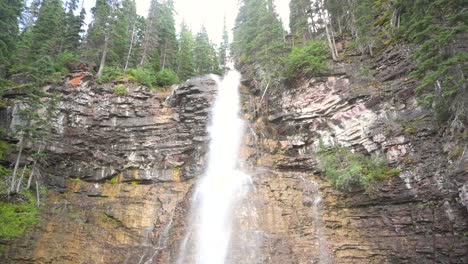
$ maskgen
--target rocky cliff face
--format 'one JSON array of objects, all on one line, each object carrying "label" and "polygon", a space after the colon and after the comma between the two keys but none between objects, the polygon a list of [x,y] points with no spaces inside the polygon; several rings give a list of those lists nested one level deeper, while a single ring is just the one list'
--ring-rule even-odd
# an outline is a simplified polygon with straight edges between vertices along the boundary
[{"label": "rocky cliff face", "polygon": [[[262,208],[262,230],[268,230],[268,238],[264,252],[269,252],[265,263],[355,263],[466,263],[468,259],[468,208],[466,203],[468,172],[466,146],[466,132],[445,130],[441,132],[434,121],[433,114],[420,107],[414,94],[414,83],[404,75],[413,67],[405,50],[388,50],[376,62],[362,61],[357,57],[346,63],[338,63],[329,76],[309,78],[305,77],[283,90],[277,90],[266,100],[256,96],[249,97],[250,112],[256,114],[250,116],[255,133],[255,142],[251,142],[252,154],[250,158],[262,174],[256,177]],[[353,151],[368,154],[378,154],[386,158],[392,167],[401,169],[400,175],[377,184],[372,191],[366,192],[360,187],[338,192],[325,181],[316,156],[320,144],[340,146],[345,146]],[[255,94],[263,94],[255,86],[255,82],[245,81]]]},{"label": "rocky cliff face", "polygon": [[[125,83],[130,94],[123,96],[114,95],[113,84],[99,85],[86,82],[77,87],[46,87],[50,91],[60,92],[61,100],[55,131],[46,141],[45,148],[47,157],[41,172],[49,187],[55,187],[48,196],[41,224],[5,250],[0,258],[2,263],[143,263],[152,259],[156,263],[167,246],[175,208],[186,196],[195,176],[203,171],[208,138],[206,129],[211,102],[217,87],[216,77],[205,76],[188,82],[174,90],[172,94],[153,91],[135,84]],[[15,117],[10,126],[14,127]]]},{"label": "rocky cliff face", "polygon": [[[246,80],[242,88],[245,117],[249,122],[242,153],[253,179],[256,190],[249,199],[257,217],[251,231],[261,249],[255,252],[256,263],[468,263],[468,187],[466,131],[439,130],[431,113],[418,106],[414,92],[414,83],[405,76],[412,65],[405,50],[388,50],[375,62],[362,61],[357,56],[338,64],[329,76],[304,77],[284,88],[271,89],[265,95],[256,81]],[[47,159],[41,168],[43,177],[54,190],[49,192],[40,225],[6,247],[0,257],[1,263],[174,263],[184,234],[194,179],[203,172],[208,139],[206,128],[209,118],[209,110],[217,87],[215,77],[207,76],[191,80],[175,89],[172,94],[152,91],[131,83],[124,83],[130,94],[123,96],[114,95],[113,84],[99,85],[86,82],[77,87],[48,87],[50,91],[58,91],[62,98],[54,131],[46,145]],[[369,192],[357,187],[339,192],[325,180],[316,155],[320,143],[345,146],[356,152],[384,156],[392,166],[401,170],[400,175],[380,182]]]}]

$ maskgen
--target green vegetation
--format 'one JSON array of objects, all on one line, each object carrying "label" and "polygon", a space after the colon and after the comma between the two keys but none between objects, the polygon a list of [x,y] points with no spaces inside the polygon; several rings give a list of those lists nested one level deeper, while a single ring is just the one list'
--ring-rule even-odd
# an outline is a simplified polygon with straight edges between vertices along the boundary
[{"label": "green vegetation", "polygon": [[81,9],[79,0],[64,1],[60,0],[28,1],[13,0],[5,4],[0,4],[0,23],[5,30],[0,31],[0,88],[13,88],[14,84],[9,80],[13,74],[20,74],[28,77],[35,89],[47,83],[58,83],[63,81],[61,77],[79,62],[86,62],[96,66],[96,76],[99,82],[110,82],[130,75],[136,82],[149,87],[164,87],[197,75],[212,73],[222,74],[221,64],[225,65],[228,44],[226,39],[220,51],[223,58],[219,58],[214,44],[209,40],[208,34],[204,28],[194,36],[187,26],[182,25],[181,35],[177,36],[175,28],[175,15],[174,4],[172,0],[163,1],[151,0],[147,18],[136,14],[136,0],[97,0],[91,11],[92,18],[84,33],[86,11]]},{"label": "green vegetation", "polygon": [[327,65],[327,61],[329,57],[328,51],[325,42],[321,41],[309,41],[305,46],[301,47],[294,47],[291,52],[286,59],[287,71],[287,76],[290,78],[294,78],[300,73],[319,75],[324,73],[329,70],[329,66]]},{"label": "green vegetation", "polygon": [[104,67],[103,70],[102,74],[98,79],[99,82],[103,83],[107,82],[111,82],[118,79],[122,78],[122,77],[124,74],[123,70],[117,67]]},{"label": "green vegetation", "polygon": [[115,176],[113,177],[107,181],[109,183],[113,185],[117,184],[118,182],[118,176]]},{"label": "green vegetation", "polygon": [[10,202],[0,201],[0,223],[2,223],[0,226],[0,238],[7,239],[14,238],[20,236],[28,229],[39,222],[39,210],[36,206],[36,200],[33,194],[25,192],[25,196],[28,200],[24,202],[14,203]]},{"label": "green vegetation", "polygon": [[117,80],[124,80],[126,79],[140,84],[150,88],[165,87],[172,85],[179,82],[177,75],[172,70],[168,69],[164,69],[157,72],[151,69],[141,67],[128,69],[126,72],[117,67],[104,67],[101,77],[97,80],[102,83],[107,82],[111,82]]},{"label": "green vegetation", "polygon": [[327,149],[323,148],[317,153],[321,168],[323,169],[327,178],[331,183],[332,185],[338,189],[346,189],[354,185],[364,187],[368,192],[376,181],[389,179],[390,178],[399,175],[400,171],[399,169],[390,168],[383,159],[375,156],[370,157],[359,153],[353,153],[344,147],[335,147]]},{"label": "green vegetation", "polygon": [[118,96],[126,95],[128,94],[128,90],[126,86],[121,84],[119,84],[114,86],[114,94]]},{"label": "green vegetation", "polygon": [[467,2],[463,0],[436,0],[429,3],[422,1],[400,1],[399,5],[404,11],[402,15],[402,27],[399,33],[402,38],[408,42],[418,44],[418,49],[414,56],[418,63],[418,67],[411,75],[420,81],[417,91],[425,105],[435,110],[437,119],[441,125],[448,123],[453,127],[458,128],[464,127],[467,121],[466,113],[468,106],[463,98],[466,93],[466,89],[468,66],[468,53],[456,48],[456,42],[461,41],[460,37],[467,32],[467,26],[468,16],[465,9],[461,7]]},{"label": "green vegetation", "polygon": [[116,218],[115,217],[105,213],[102,213],[101,217],[101,221],[104,223],[109,223],[116,226],[123,226],[123,225],[122,221]]},{"label": "green vegetation", "polygon": [[131,186],[137,186],[139,184],[138,181],[131,181],[130,185],[131,183]]},{"label": "green vegetation", "polygon": [[282,58],[288,53],[289,47],[285,45],[284,41],[285,31],[279,18],[275,10],[273,1],[269,0],[241,0],[240,7],[233,32],[232,53],[238,67],[247,67],[254,70],[255,76],[266,83],[271,81],[278,82],[284,71],[283,63],[281,63]]},{"label": "green vegetation", "polygon": [[143,68],[137,68],[135,69],[130,69],[127,71],[127,75],[129,76],[131,80],[134,80],[139,83],[148,87],[153,87],[153,86],[156,82],[156,77],[153,71]]},{"label": "green vegetation", "polygon": [[156,81],[156,85],[159,87],[164,87],[169,86],[175,84],[179,82],[179,80],[177,76],[172,70],[168,69],[164,69],[156,73],[155,77]]},{"label": "green vegetation", "polygon": [[82,182],[81,181],[81,179],[79,178],[70,178],[70,180],[76,183]]},{"label": "green vegetation", "polygon": [[465,147],[460,146],[456,148],[451,152],[450,152],[449,156],[448,156],[451,160],[459,158],[463,153],[465,151]]}]

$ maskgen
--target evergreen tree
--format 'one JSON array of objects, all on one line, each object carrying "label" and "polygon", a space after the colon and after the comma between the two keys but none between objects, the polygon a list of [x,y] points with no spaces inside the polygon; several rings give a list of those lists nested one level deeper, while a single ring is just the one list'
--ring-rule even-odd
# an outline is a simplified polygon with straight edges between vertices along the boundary
[{"label": "evergreen tree", "polygon": [[12,56],[16,48],[16,43],[18,39],[19,32],[18,21],[22,11],[23,5],[22,1],[18,0],[6,0],[0,2],[0,66],[0,80],[5,77],[6,73],[7,66],[10,64]]},{"label": "evergreen tree", "polygon": [[92,16],[93,14],[93,19],[89,26],[87,33],[86,39],[85,56],[88,61],[97,63],[103,50],[103,46],[105,42],[107,42],[106,38],[108,38],[108,30],[109,18],[111,14],[111,8],[107,0],[96,0],[96,5],[91,10]]},{"label": "evergreen tree", "polygon": [[129,43],[124,67],[124,71],[131,67],[136,67],[140,65],[141,56],[142,52],[142,45],[144,37],[146,20],[143,16],[137,16],[134,22],[133,21],[131,36]]},{"label": "evergreen tree", "polygon": [[297,38],[301,39],[305,42],[307,40],[312,38],[312,34],[311,30],[309,26],[309,16],[307,12],[311,9],[311,0],[291,0],[289,4],[290,10],[289,25],[291,33]]},{"label": "evergreen tree", "polygon": [[167,68],[173,70],[175,70],[176,65],[177,41],[175,26],[174,12],[174,4],[172,0],[167,0],[161,7],[161,11],[159,27],[159,42],[160,66],[163,70]]},{"label": "evergreen tree", "polygon": [[84,31],[82,28],[84,24],[84,21],[86,13],[83,7],[79,15],[75,15],[75,11],[77,10],[78,4],[78,0],[72,0],[67,3],[67,7],[68,11],[65,15],[65,25],[63,38],[63,50],[74,52],[78,50],[79,45],[81,44],[82,36],[81,36]]},{"label": "evergreen tree", "polygon": [[195,43],[195,55],[194,59],[195,65],[195,70],[196,74],[200,75],[210,73],[219,73],[220,71],[218,63],[218,59],[214,48],[209,39],[209,37],[205,27],[202,27],[200,31],[197,35]]},{"label": "evergreen tree", "polygon": [[183,23],[182,21],[179,39],[179,48],[177,56],[177,75],[181,81],[184,81],[194,76],[195,76],[195,71],[194,52],[195,42],[192,33],[188,28],[184,21]]},{"label": "evergreen tree", "polygon": [[64,32],[65,12],[63,8],[63,2],[60,0],[44,0],[40,8],[37,20],[32,29],[32,45],[30,48],[32,52],[31,60],[33,61],[44,58],[46,55],[50,59],[55,59],[64,49]]},{"label": "evergreen tree", "polygon": [[117,68],[125,68],[126,57],[130,48],[133,31],[133,24],[134,26],[137,18],[135,0],[123,0],[115,4],[112,5],[112,11],[109,28],[109,52],[107,60],[108,61],[108,65]]},{"label": "evergreen tree", "polygon": [[278,80],[279,76],[282,71],[278,58],[281,58],[287,50],[285,46],[284,39],[285,33],[280,20],[275,12],[272,0],[242,0],[240,9],[235,24],[232,50],[238,66],[246,65],[253,65],[256,70],[259,77],[264,80]]},{"label": "evergreen tree", "polygon": [[[148,14],[142,47],[142,52],[141,57],[140,66],[144,67],[147,63],[152,62],[154,68],[159,68],[159,55],[157,51],[159,44],[159,25],[160,19],[161,7],[160,3],[156,0],[151,0],[150,7]],[[154,61],[158,61],[158,65],[154,65]]]},{"label": "evergreen tree", "polygon": [[227,67],[228,54],[229,42],[229,38],[226,26],[226,20],[224,17],[223,29],[222,42],[220,43],[219,52],[219,65],[221,69],[221,73],[223,74],[226,71]]}]

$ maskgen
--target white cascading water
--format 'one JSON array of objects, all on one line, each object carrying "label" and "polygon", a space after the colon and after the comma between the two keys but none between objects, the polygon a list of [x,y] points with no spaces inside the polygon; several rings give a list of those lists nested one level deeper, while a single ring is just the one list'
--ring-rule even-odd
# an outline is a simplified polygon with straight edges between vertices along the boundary
[{"label": "white cascading water", "polygon": [[219,84],[218,93],[212,111],[212,122],[209,130],[210,138],[208,167],[206,173],[198,182],[194,195],[192,205],[191,227],[182,244],[180,254],[177,262],[181,264],[191,263],[202,264],[224,264],[229,251],[229,247],[233,230],[233,214],[237,205],[247,194],[251,187],[251,178],[239,170],[239,152],[244,130],[243,121],[240,117],[240,98],[239,94],[240,74],[236,71],[230,71]]}]

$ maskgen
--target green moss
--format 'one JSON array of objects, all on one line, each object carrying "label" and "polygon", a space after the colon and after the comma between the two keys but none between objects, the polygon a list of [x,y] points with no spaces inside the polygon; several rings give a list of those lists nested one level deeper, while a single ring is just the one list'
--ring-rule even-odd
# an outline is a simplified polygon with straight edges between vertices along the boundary
[{"label": "green moss", "polygon": [[104,212],[101,216],[101,221],[104,223],[109,223],[113,225],[119,226],[123,226],[123,225],[122,221],[121,221],[115,217],[105,213]]},{"label": "green moss", "polygon": [[138,181],[133,181],[132,180],[131,185],[134,186],[138,185]]},{"label": "green moss", "polygon": [[70,178],[71,181],[77,183],[81,182],[81,179],[79,178]]},{"label": "green moss", "polygon": [[414,124],[410,124],[410,125],[404,128],[404,132],[409,135],[415,135],[417,133],[417,129],[415,125]]},{"label": "green moss", "polygon": [[8,142],[0,140],[0,159],[4,159],[9,152],[10,150],[10,144],[8,144]]},{"label": "green moss", "polygon": [[35,205],[36,201],[33,195],[27,192],[28,201],[20,203],[0,202],[0,238],[5,239],[10,239],[21,236],[24,232],[39,222],[39,209]]},{"label": "green moss", "polygon": [[461,146],[458,147],[452,151],[449,155],[449,159],[455,159],[459,157],[463,152],[465,148]]},{"label": "green moss", "polygon": [[113,185],[118,183],[118,176],[115,176],[113,177],[107,181],[108,183],[113,184]]},{"label": "green moss", "polygon": [[117,85],[115,85],[114,88],[114,94],[119,96],[126,95],[129,93],[127,87],[121,84]]},{"label": "green moss", "polygon": [[321,168],[323,169],[327,178],[336,189],[346,189],[352,186],[362,186],[368,191],[375,182],[381,180],[386,180],[398,175],[401,171],[397,169],[387,166],[385,160],[375,156],[368,156],[358,153],[353,153],[346,148],[342,147],[335,147],[326,149],[322,146],[320,151],[317,153]]}]

